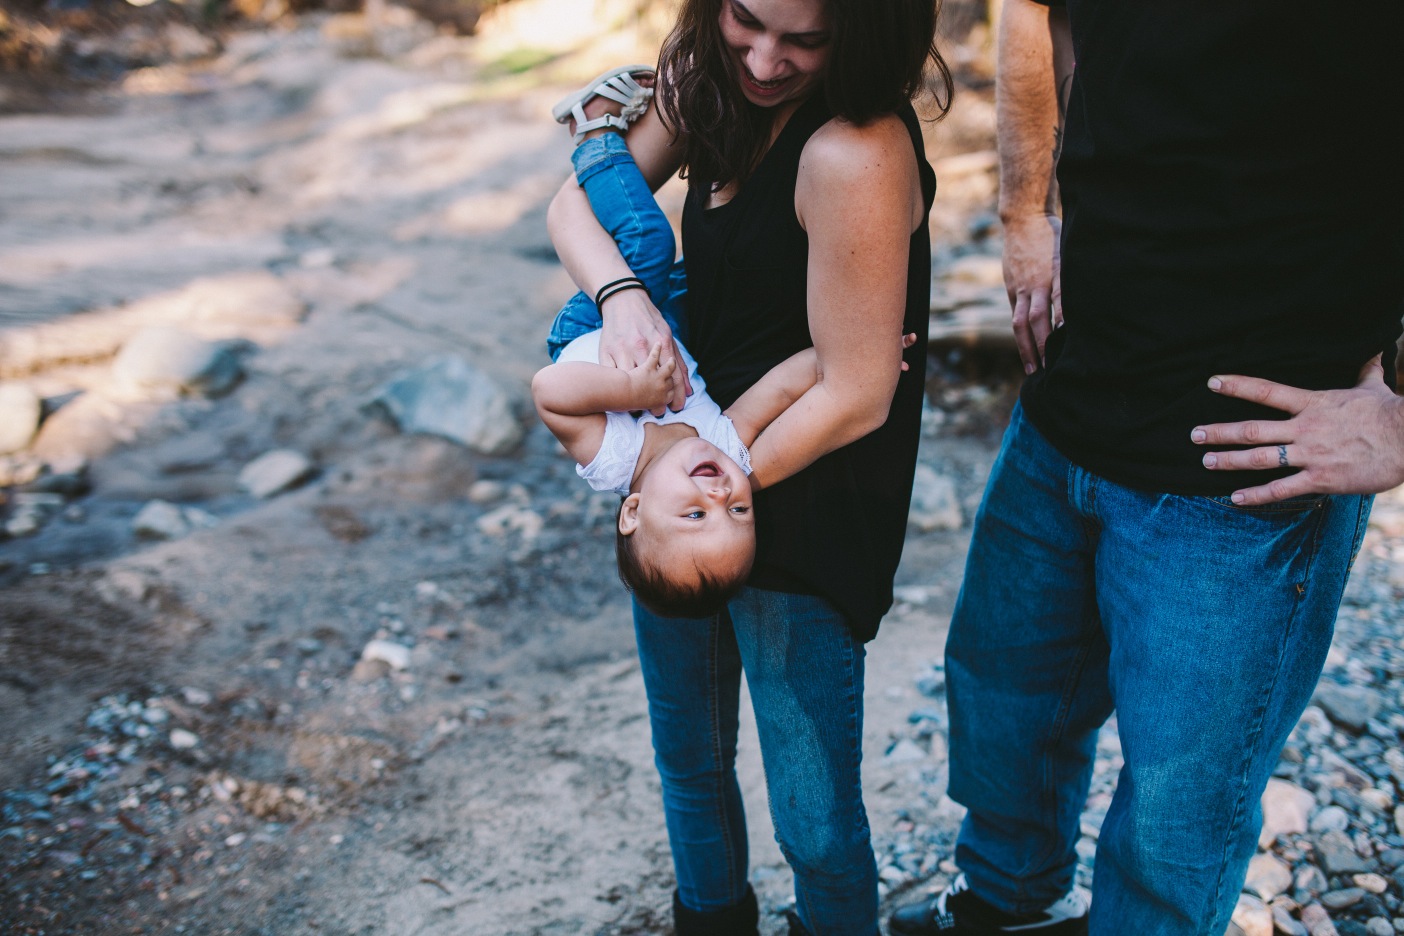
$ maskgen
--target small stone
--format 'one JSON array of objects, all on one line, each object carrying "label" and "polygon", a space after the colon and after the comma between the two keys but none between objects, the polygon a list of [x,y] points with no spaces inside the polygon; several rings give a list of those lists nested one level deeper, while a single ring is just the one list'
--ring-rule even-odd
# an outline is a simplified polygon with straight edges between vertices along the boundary
[{"label": "small stone", "polygon": [[132,521],[133,531],[138,537],[153,539],[178,539],[188,534],[191,528],[180,507],[162,500],[153,500],[144,505]]},{"label": "small stone", "polygon": [[224,844],[228,847],[236,847],[244,843],[247,839],[247,833],[239,832],[229,836],[224,840]]},{"label": "small stone", "polygon": [[1369,721],[1377,715],[1383,705],[1383,698],[1379,692],[1364,686],[1342,685],[1324,680],[1318,684],[1312,701],[1322,708],[1333,722],[1357,734],[1365,730]]},{"label": "small stone", "polygon": [[371,662],[379,661],[384,663],[395,670],[403,671],[408,668],[410,661],[410,649],[404,645],[385,640],[372,640],[365,645],[361,657],[362,661]]},{"label": "small stone", "polygon": [[1389,920],[1383,917],[1371,917],[1365,924],[1367,932],[1372,936],[1394,936],[1395,932],[1395,928]]},{"label": "small stone", "polygon": [[1273,924],[1271,912],[1263,901],[1249,894],[1240,894],[1232,916],[1232,923],[1237,925],[1246,936],[1272,936]]},{"label": "small stone", "polygon": [[501,482],[493,480],[479,480],[470,485],[467,494],[469,501],[476,504],[490,504],[502,499],[506,494],[506,487]]},{"label": "small stone", "polygon": [[0,454],[15,452],[24,448],[30,443],[38,429],[42,416],[43,406],[41,398],[25,384],[3,383],[0,387]]},{"label": "small stone", "polygon": [[1308,892],[1314,896],[1319,894],[1327,889],[1328,883],[1323,872],[1317,866],[1308,864],[1300,868],[1296,873],[1294,881],[1295,890]]},{"label": "small stone", "polygon": [[1404,805],[1400,805],[1395,808],[1394,813],[1394,822],[1397,833],[1404,836]]},{"label": "small stone", "polygon": [[1388,815],[1394,806],[1394,798],[1389,792],[1373,787],[1369,787],[1360,791],[1358,795],[1360,802],[1374,812],[1380,815]]},{"label": "small stone", "polygon": [[351,679],[356,682],[365,683],[375,682],[389,674],[391,667],[382,660],[360,660],[354,666],[351,673]]},{"label": "small stone", "polygon": [[166,326],[155,326],[144,329],[129,339],[115,357],[112,365],[113,395],[121,399],[166,400],[186,395],[217,396],[230,390],[244,375],[234,348],[224,343],[208,341],[182,330]]},{"label": "small stone", "polygon": [[1353,843],[1341,831],[1328,831],[1321,836],[1317,843],[1317,849],[1326,872],[1334,875],[1360,873],[1371,871],[1370,867],[1357,851]]},{"label": "small stone", "polygon": [[1292,917],[1286,907],[1273,904],[1272,909],[1273,922],[1276,932],[1288,936],[1309,936],[1306,927]]},{"label": "small stone", "polygon": [[1344,832],[1349,826],[1350,821],[1349,814],[1341,806],[1334,805],[1323,807],[1312,819],[1309,826],[1311,833],[1323,833],[1329,831],[1337,831]]},{"label": "small stone", "polygon": [[1326,910],[1319,903],[1313,903],[1303,907],[1301,914],[1301,920],[1310,936],[1339,936],[1339,932],[1332,922]]},{"label": "small stone", "polygon": [[953,480],[936,472],[933,468],[923,463],[918,463],[914,478],[908,523],[924,533],[939,530],[960,530],[964,525],[964,519]]},{"label": "small stone", "polygon": [[1388,880],[1378,873],[1361,873],[1353,875],[1352,879],[1355,885],[1367,892],[1378,895],[1386,892],[1388,888]]},{"label": "small stone", "polygon": [[1340,910],[1356,905],[1365,895],[1365,891],[1357,886],[1330,891],[1322,895],[1319,902],[1330,910]]},{"label": "small stone", "polygon": [[883,759],[885,763],[894,764],[911,763],[927,759],[928,753],[911,739],[903,738],[896,743],[886,754]]},{"label": "small stone", "polygon": [[238,478],[238,484],[256,498],[264,499],[294,488],[309,478],[315,472],[315,464],[304,455],[291,449],[275,449],[264,454],[246,465],[241,471]]},{"label": "small stone", "polygon": [[212,694],[205,690],[194,687],[185,687],[180,690],[183,698],[189,705],[202,706],[209,705],[213,700]]},{"label": "small stone", "polygon": [[373,402],[384,408],[403,432],[419,432],[442,436],[485,455],[504,455],[516,448],[524,436],[522,425],[515,415],[513,398],[503,385],[458,357],[441,357],[392,381],[380,390]]},{"label": "small stone", "polygon": [[1244,886],[1254,892],[1264,900],[1269,900],[1289,889],[1292,884],[1291,868],[1271,854],[1258,854],[1250,861]]},{"label": "small stone", "polygon": [[540,515],[528,509],[511,504],[506,504],[480,517],[476,523],[477,529],[486,535],[499,537],[514,531],[520,532],[525,540],[531,541],[544,529],[544,520]]},{"label": "small stone", "polygon": [[1265,849],[1280,835],[1294,835],[1306,832],[1311,811],[1315,806],[1315,800],[1311,793],[1296,784],[1276,778],[1271,778],[1261,800],[1264,819],[1258,842],[1260,848]]},{"label": "small stone", "polygon": [[198,736],[188,730],[177,728],[171,731],[169,737],[169,742],[172,748],[176,750],[190,750],[198,746],[200,742]]}]

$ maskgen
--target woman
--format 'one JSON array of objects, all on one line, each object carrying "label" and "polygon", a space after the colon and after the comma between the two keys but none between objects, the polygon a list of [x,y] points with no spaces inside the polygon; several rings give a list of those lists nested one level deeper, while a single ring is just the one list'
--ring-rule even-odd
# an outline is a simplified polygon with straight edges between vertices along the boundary
[{"label": "woman", "polygon": [[[724,408],[783,358],[813,345],[821,363],[821,380],[772,423],[751,449],[758,547],[749,585],[715,618],[690,622],[659,618],[635,604],[635,623],[678,886],[674,906],[678,934],[755,934],[758,908],[747,880],[746,826],[734,770],[740,676],[744,670],[754,705],[777,838],[796,876],[795,933],[877,934],[876,870],[859,786],[864,648],[888,607],[905,528],[918,441],[929,299],[929,244],[926,221],[935,185],[910,103],[932,61],[949,97],[950,77],[932,45],[936,9],[928,0],[686,0],[661,55],[655,108],[628,130],[627,146],[653,188],[681,169],[690,183],[682,230],[687,284],[685,338],[717,402]],[[548,224],[563,263],[586,295],[632,274],[572,179],[553,200]],[[644,361],[655,342],[671,348],[672,331],[645,290],[617,292],[604,303],[601,360],[629,366]],[[892,337],[909,331],[924,337],[904,354]],[[680,407],[688,388],[679,381],[672,404]]]}]

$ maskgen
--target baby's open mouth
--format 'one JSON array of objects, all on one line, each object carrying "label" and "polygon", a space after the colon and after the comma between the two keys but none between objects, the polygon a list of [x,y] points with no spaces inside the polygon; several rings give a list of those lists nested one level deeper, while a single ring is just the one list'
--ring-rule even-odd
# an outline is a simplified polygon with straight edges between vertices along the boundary
[{"label": "baby's open mouth", "polygon": [[719,477],[722,473],[720,468],[715,462],[707,461],[698,465],[690,472],[690,476],[695,477]]}]

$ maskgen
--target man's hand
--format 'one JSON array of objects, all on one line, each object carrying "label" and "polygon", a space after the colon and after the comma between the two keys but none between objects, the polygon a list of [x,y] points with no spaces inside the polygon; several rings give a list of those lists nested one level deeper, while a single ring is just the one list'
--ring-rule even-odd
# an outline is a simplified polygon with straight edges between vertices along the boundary
[{"label": "man's hand", "polygon": [[1211,377],[1209,388],[1227,396],[1253,401],[1292,414],[1286,421],[1258,420],[1195,427],[1191,435],[1194,442],[1205,445],[1242,444],[1257,446],[1246,450],[1206,453],[1203,464],[1213,470],[1261,470],[1286,466],[1299,469],[1294,475],[1232,493],[1233,502],[1245,505],[1266,504],[1309,493],[1379,493],[1404,483],[1404,400],[1394,394],[1384,382],[1379,355],[1363,366],[1356,387],[1344,390],[1308,391],[1257,378],[1238,376]]},{"label": "man's hand", "polygon": [[655,344],[643,364],[625,369],[629,382],[630,409],[662,410],[673,397],[675,383],[674,378],[677,362],[676,357],[661,363],[662,344]]},{"label": "man's hand", "polygon": [[1045,349],[1048,337],[1063,321],[1060,275],[1060,240],[1061,222],[1056,216],[1040,214],[1006,221],[1003,261],[1005,283],[1013,315],[1012,328],[1026,376],[1045,364]]},{"label": "man's hand", "polygon": [[655,416],[661,416],[666,408],[675,411],[681,410],[692,391],[687,368],[681,366],[680,356],[670,328],[643,290],[632,289],[616,294],[607,300],[608,313],[602,311],[603,323],[599,361],[602,365],[631,369],[645,364],[656,347],[661,349],[661,356],[655,359],[655,365],[667,365],[670,369],[671,391],[666,399],[651,410]]}]

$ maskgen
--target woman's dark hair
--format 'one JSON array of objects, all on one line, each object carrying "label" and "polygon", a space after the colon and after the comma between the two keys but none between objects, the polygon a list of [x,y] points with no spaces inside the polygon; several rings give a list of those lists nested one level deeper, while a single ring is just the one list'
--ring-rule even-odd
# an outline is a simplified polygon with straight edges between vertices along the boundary
[{"label": "woman's dark hair", "polygon": [[[748,102],[740,90],[739,79],[722,37],[719,20],[724,0],[683,0],[677,21],[660,52],[658,87],[664,121],[686,135],[682,174],[706,192],[746,179],[754,169],[769,142],[772,128],[770,111]],[[935,28],[941,0],[824,0],[831,27],[830,52],[821,90],[832,114],[860,125],[898,108],[927,86],[927,75],[939,90],[935,94],[939,120],[949,109],[953,85],[949,68],[935,47]]]},{"label": "woman's dark hair", "polygon": [[700,567],[696,567],[697,579],[693,584],[670,580],[657,566],[645,561],[636,546],[636,537],[619,532],[616,522],[616,556],[620,578],[628,590],[649,610],[662,617],[681,618],[706,618],[716,614],[744,585],[750,571],[749,562],[733,576],[724,578]]}]

